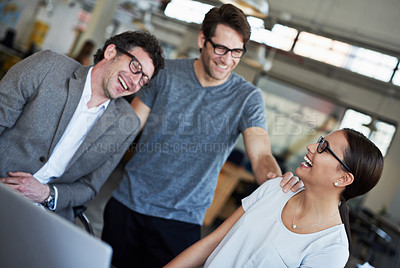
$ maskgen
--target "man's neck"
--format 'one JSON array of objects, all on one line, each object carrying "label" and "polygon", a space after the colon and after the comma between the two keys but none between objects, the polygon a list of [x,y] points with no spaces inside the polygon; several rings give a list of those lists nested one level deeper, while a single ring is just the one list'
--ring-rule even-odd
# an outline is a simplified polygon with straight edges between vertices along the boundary
[{"label": "man's neck", "polygon": [[213,87],[221,85],[227,81],[229,79],[230,75],[225,78],[226,79],[220,80],[214,79],[214,78],[207,74],[204,68],[204,66],[200,59],[196,59],[194,62],[194,71],[196,76],[200,83],[203,87]]},{"label": "man's neck", "polygon": [[100,105],[109,100],[109,98],[103,98],[105,97],[101,98],[97,97],[93,94],[95,93],[93,91],[92,94],[91,98],[87,104],[87,106],[90,110],[90,108],[101,106]]},{"label": "man's neck", "polygon": [[91,97],[88,103],[87,102],[87,106],[89,109],[100,105],[110,99],[106,96],[105,96],[101,80],[93,78],[99,76],[97,66],[95,65],[92,70],[91,75]]}]

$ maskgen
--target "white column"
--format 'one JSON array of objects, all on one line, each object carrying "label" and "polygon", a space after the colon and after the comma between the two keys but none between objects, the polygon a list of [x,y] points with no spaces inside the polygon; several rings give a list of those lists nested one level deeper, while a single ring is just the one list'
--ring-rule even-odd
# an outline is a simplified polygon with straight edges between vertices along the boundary
[{"label": "white column", "polygon": [[104,43],[108,38],[106,35],[106,30],[109,25],[111,25],[115,12],[115,10],[119,4],[119,0],[97,0],[96,4],[91,14],[91,18],[86,28],[85,32],[83,32],[76,45],[74,49],[73,53],[76,53],[80,48],[83,43],[88,39],[93,40],[96,44],[96,49],[102,47]]}]

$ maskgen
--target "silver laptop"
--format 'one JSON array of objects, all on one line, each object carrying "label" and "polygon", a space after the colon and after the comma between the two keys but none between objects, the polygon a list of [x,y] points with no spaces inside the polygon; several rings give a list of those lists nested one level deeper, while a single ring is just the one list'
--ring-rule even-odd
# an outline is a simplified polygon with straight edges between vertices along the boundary
[{"label": "silver laptop", "polygon": [[0,268],[41,268],[46,267],[67,268],[78,267],[109,268],[110,266],[112,251],[111,247],[97,238],[91,236],[82,229],[65,220],[62,218],[35,205],[0,182]]}]

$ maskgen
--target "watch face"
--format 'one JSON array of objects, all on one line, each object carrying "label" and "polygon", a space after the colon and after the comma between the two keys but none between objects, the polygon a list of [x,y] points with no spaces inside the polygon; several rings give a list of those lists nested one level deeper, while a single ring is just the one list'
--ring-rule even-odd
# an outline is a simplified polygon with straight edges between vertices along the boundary
[{"label": "watch face", "polygon": [[54,203],[55,201],[53,196],[51,194],[48,199],[46,201],[45,205],[48,209],[53,210],[54,210]]}]

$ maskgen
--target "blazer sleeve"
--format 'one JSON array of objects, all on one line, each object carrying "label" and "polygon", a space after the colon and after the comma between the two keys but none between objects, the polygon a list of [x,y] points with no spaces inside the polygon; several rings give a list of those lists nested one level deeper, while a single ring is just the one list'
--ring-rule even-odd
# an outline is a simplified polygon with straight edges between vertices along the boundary
[{"label": "blazer sleeve", "polygon": [[47,60],[52,52],[47,50],[36,53],[29,57],[21,61],[9,69],[7,73],[0,82],[0,136],[6,128],[11,128],[17,120],[22,112],[24,107],[29,100],[36,92],[41,83],[53,65],[53,61]]}]

